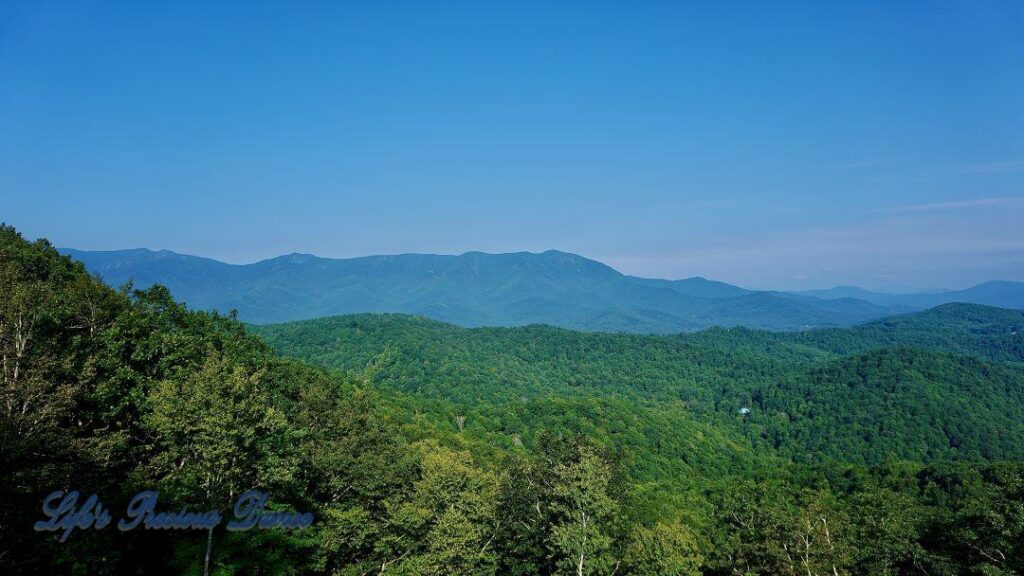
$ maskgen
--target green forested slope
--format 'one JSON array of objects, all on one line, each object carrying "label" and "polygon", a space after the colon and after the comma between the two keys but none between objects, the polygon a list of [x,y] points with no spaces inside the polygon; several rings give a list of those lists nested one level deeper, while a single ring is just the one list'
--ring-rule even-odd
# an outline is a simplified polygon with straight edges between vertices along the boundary
[{"label": "green forested slope", "polygon": [[961,303],[950,303],[917,313],[895,316],[871,322],[846,330],[815,330],[789,336],[792,340],[841,354],[894,345],[907,345],[968,355],[995,361],[1024,362],[1024,311]]},{"label": "green forested slope", "polygon": [[681,339],[696,344],[730,350],[744,350],[779,357],[812,359],[857,353],[893,346],[906,346],[957,353],[997,362],[1024,362],[1024,311],[970,304],[952,303],[917,313],[894,316],[844,329],[821,329],[784,333],[744,329],[727,329],[715,328],[701,332],[681,335]]},{"label": "green forested slope", "polygon": [[[900,318],[895,325],[879,324],[823,333],[775,334],[737,330],[668,337],[581,333],[545,327],[467,329],[402,315],[335,317],[254,329],[281,353],[327,367],[366,373],[384,389],[401,391],[422,398],[444,399],[466,409],[510,405],[516,409],[545,398],[617,399],[644,411],[655,407],[686,425],[695,420],[747,438],[754,448],[804,462],[829,457],[849,462],[880,462],[890,458],[987,460],[1024,457],[1024,370],[1020,365],[907,346],[885,348],[893,341],[973,351],[995,358],[1007,357],[1019,342],[998,312],[982,308],[977,311],[995,322],[978,327],[976,321],[938,325],[949,311],[928,311],[920,319]],[[839,354],[843,347],[858,351],[849,357]],[[490,428],[508,429],[500,417]],[[960,308],[957,318],[973,318]],[[911,324],[913,330],[898,330],[900,324]]]},{"label": "green forested slope", "polygon": [[791,384],[787,383],[755,389],[753,417],[764,422],[765,435],[806,462],[824,453],[849,461],[881,462],[892,457],[925,461],[957,459],[982,460],[1021,459],[1024,434],[1024,372],[1019,367],[1001,366],[966,357],[911,348],[901,347],[871,351],[815,366]]}]

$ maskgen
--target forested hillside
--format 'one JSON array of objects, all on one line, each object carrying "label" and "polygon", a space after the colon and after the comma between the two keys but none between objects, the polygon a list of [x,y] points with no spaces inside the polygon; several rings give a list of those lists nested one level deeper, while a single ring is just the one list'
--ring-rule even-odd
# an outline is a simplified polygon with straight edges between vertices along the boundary
[{"label": "forested hillside", "polygon": [[707,346],[777,355],[795,355],[799,357],[817,357],[849,354],[893,346],[907,346],[956,353],[993,361],[1019,363],[1024,361],[1024,311],[961,303],[945,304],[923,312],[894,316],[845,329],[824,329],[785,333],[737,329],[729,330],[715,329],[679,336],[687,341]]},{"label": "forested hillside", "polygon": [[[44,241],[28,242],[10,227],[1,227],[0,249],[0,574],[201,574],[209,536],[212,574],[393,575],[619,575],[1020,574],[1024,569],[1024,465],[1020,464],[1021,369],[1004,346],[997,318],[990,333],[949,325],[963,337],[956,349],[929,349],[921,340],[844,353],[831,332],[820,344],[800,333],[783,337],[740,329],[661,337],[580,333],[545,327],[468,330],[408,316],[356,316],[261,328],[254,336],[235,318],[188,310],[161,288],[112,290]],[[56,489],[95,493],[116,511],[139,489],[159,489],[162,508],[227,511],[237,493],[256,488],[270,492],[275,509],[310,510],[316,518],[309,530],[192,531],[77,529],[62,544],[58,534],[32,531],[45,495]]]},{"label": "forested hillside", "polygon": [[[662,337],[573,332],[544,326],[467,329],[409,316],[367,314],[253,328],[283,354],[326,367],[367,373],[379,386],[425,398],[442,399],[480,414],[486,428],[527,435],[533,423],[519,416],[515,426],[504,415],[530,411],[533,405],[551,398],[620,399],[639,409],[663,410],[667,404],[678,407],[667,412],[683,426],[694,419],[748,438],[754,447],[809,464],[827,456],[848,462],[878,463],[894,457],[920,460],[1024,458],[1024,366],[1004,359],[1018,359],[1024,337],[1017,329],[1022,312],[971,306],[948,307],[845,330],[814,331],[796,334],[725,330]],[[949,352],[976,352],[970,356]]]}]

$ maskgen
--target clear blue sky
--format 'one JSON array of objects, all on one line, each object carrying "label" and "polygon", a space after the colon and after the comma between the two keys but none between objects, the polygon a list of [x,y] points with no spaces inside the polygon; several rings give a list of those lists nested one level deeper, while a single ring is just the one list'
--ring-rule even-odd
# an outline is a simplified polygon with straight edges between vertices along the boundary
[{"label": "clear blue sky", "polygon": [[165,2],[40,2],[0,0],[0,218],[31,237],[46,236],[58,245],[84,249],[163,248],[241,263],[295,251],[338,257],[381,253],[545,250],[553,247],[599,259],[631,274],[671,278],[702,275],[758,288],[799,288],[851,283],[873,288],[963,286],[993,278],[1024,280],[1024,4],[1014,0],[803,2],[493,2]]}]

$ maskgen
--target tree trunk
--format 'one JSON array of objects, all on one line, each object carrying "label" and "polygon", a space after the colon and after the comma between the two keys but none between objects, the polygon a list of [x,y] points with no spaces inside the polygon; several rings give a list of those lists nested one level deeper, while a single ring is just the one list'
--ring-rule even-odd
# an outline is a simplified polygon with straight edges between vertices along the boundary
[{"label": "tree trunk", "polygon": [[209,576],[210,572],[210,562],[212,543],[212,539],[213,529],[211,526],[208,530],[208,535],[206,551],[204,563],[204,576]]}]

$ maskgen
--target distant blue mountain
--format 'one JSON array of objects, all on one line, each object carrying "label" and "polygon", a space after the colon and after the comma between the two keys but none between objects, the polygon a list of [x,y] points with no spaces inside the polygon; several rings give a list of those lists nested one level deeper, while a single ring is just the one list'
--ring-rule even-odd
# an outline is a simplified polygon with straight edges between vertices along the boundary
[{"label": "distant blue mountain", "polygon": [[891,294],[872,292],[857,287],[843,286],[825,290],[811,290],[799,292],[797,294],[825,299],[846,298],[854,298],[883,306],[902,306],[923,309],[954,302],[977,304],[1015,309],[1024,308],[1024,283],[1007,281],[990,281],[967,289],[955,291],[942,291],[907,294]]},{"label": "distant blue mountain", "polygon": [[473,251],[458,256],[417,254],[330,259],[297,253],[245,265],[233,265],[206,258],[143,249],[99,252],[62,249],[64,253],[84,262],[88,269],[115,287],[131,280],[139,288],[161,283],[194,308],[224,311],[237,310],[242,321],[259,324],[363,312],[400,312],[417,314],[463,326],[545,324],[577,329],[647,333],[669,333],[718,326],[741,326],[779,330],[850,325],[916,309],[904,303],[881,304],[861,298],[823,298],[811,295],[746,290],[726,283],[697,278],[672,281],[631,277],[599,262],[564,252],[489,254]]}]

